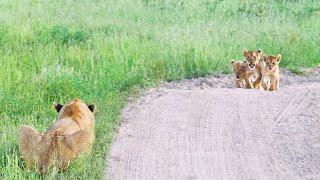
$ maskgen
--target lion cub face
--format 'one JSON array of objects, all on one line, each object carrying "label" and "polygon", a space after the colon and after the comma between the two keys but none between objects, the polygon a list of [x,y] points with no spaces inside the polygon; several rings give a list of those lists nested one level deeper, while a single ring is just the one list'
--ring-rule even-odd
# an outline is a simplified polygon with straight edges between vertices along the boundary
[{"label": "lion cub face", "polygon": [[275,67],[277,67],[281,59],[281,55],[279,54],[275,56],[268,56],[264,58],[265,64],[269,71],[271,71],[275,70]]},{"label": "lion cub face", "polygon": [[243,54],[245,58],[248,63],[248,66],[250,70],[254,69],[259,62],[261,58],[262,51],[260,50],[253,51],[249,51],[245,49]]}]

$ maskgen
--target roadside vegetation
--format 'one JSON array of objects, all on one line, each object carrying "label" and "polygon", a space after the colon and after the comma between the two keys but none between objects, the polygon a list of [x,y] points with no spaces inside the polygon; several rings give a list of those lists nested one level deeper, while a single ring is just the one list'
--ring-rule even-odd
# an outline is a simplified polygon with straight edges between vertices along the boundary
[{"label": "roadside vegetation", "polygon": [[43,132],[54,121],[57,114],[52,107],[53,101],[62,103],[77,97],[89,103],[95,103],[97,107],[94,150],[91,155],[84,156],[76,160],[66,172],[60,173],[53,170],[45,178],[82,179],[98,179],[102,177],[106,163],[106,155],[119,120],[119,113],[126,103],[128,96],[132,96],[138,89],[153,86],[161,82],[209,75],[215,73],[230,73],[229,60],[242,58],[243,49],[260,49],[269,54],[282,54],[281,66],[297,72],[302,68],[314,67],[320,65],[320,1],[314,0],[257,0],[191,0],[187,1],[155,0],[123,0],[95,1],[87,0],[75,1],[60,0],[54,1],[22,0],[2,0],[0,4],[0,148],[0,178],[11,179],[40,179],[39,173],[23,169],[23,162],[19,159],[18,144],[18,129],[21,124],[28,124]]}]

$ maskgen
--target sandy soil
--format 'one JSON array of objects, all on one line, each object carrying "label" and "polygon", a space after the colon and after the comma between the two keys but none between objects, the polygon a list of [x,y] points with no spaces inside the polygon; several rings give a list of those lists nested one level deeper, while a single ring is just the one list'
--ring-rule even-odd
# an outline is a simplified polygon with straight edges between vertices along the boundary
[{"label": "sandy soil", "polygon": [[205,78],[186,80],[179,82],[163,83],[160,87],[146,91],[142,97],[131,103],[123,111],[121,124],[112,144],[108,158],[108,165],[105,175],[105,179],[228,179],[320,179],[320,73],[319,68],[313,76],[305,77],[296,76],[287,71],[282,71],[282,76],[280,90],[275,92],[256,90],[234,89],[232,75],[222,75]]}]

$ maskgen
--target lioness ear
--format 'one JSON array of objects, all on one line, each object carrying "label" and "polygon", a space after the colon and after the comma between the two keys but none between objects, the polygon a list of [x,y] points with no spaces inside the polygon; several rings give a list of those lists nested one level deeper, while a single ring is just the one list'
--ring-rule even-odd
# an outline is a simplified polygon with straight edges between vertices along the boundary
[{"label": "lioness ear", "polygon": [[89,108],[91,112],[94,112],[95,108],[95,105],[94,104],[90,104],[89,106],[88,104],[88,108]]},{"label": "lioness ear", "polygon": [[54,107],[57,112],[59,113],[61,109],[61,108],[64,106],[58,103],[54,103]]},{"label": "lioness ear", "polygon": [[281,55],[279,53],[277,56],[277,62],[279,63],[281,59]]}]

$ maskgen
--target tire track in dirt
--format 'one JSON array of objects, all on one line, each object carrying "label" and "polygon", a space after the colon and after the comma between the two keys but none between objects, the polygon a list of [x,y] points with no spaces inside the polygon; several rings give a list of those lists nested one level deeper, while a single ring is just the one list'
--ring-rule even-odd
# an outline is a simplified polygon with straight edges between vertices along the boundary
[{"label": "tire track in dirt", "polygon": [[108,156],[108,164],[105,175],[106,179],[320,179],[320,121],[319,117],[320,97],[320,81],[306,80],[304,77],[300,84],[298,79],[283,87],[277,92],[228,88],[215,88],[204,90],[197,88],[186,90],[178,88],[160,88],[151,90],[137,101],[129,105],[123,112],[123,122],[119,128],[119,132],[115,137]]}]

